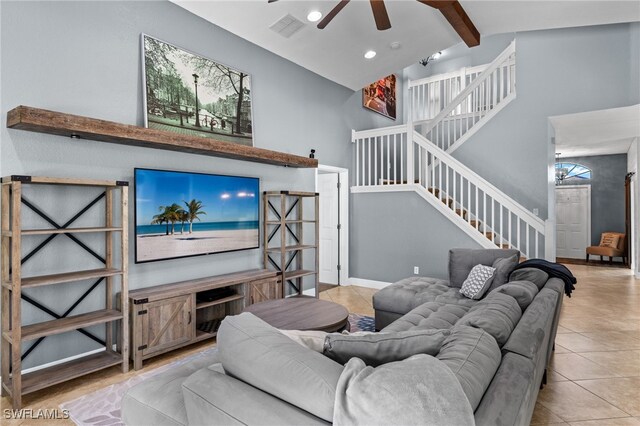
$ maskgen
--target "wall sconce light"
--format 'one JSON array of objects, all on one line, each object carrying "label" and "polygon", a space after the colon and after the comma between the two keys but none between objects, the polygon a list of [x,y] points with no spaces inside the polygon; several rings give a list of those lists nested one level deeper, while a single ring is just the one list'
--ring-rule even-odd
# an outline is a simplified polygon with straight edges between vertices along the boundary
[{"label": "wall sconce light", "polygon": [[441,51],[438,52],[433,54],[427,58],[419,61],[420,64],[426,67],[429,63],[433,61],[439,59],[437,58],[441,57],[442,53]]}]

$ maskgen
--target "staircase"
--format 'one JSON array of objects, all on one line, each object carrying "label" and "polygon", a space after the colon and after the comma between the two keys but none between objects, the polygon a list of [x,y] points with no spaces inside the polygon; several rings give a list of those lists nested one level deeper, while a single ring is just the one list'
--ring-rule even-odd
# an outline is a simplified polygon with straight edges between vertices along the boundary
[{"label": "staircase", "polygon": [[351,193],[412,191],[416,193],[449,219],[481,246],[487,248],[517,248],[526,258],[548,258],[551,251],[545,235],[550,235],[549,222],[545,222],[453,157],[451,153],[469,140],[473,134],[515,98],[515,41],[490,64],[409,82],[409,122],[403,125],[353,132],[352,141],[355,145],[355,184],[351,189]]}]

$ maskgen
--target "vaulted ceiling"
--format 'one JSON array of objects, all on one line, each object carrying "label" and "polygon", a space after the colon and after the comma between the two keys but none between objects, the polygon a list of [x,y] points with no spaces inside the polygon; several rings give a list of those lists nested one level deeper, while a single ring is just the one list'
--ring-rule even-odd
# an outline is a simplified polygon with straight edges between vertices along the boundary
[{"label": "vaulted ceiling", "polygon": [[[266,0],[206,1],[191,1],[171,0],[176,4],[213,23],[278,55],[344,86],[357,90],[381,77],[397,71],[423,58],[461,42],[460,37],[440,11],[414,0],[386,0],[385,4],[392,28],[384,31],[377,31],[369,1],[352,0],[322,31],[306,19],[309,12],[317,10],[325,16],[338,4],[339,0],[278,1],[270,3]],[[538,1],[500,1],[460,0],[460,4],[482,36],[500,33],[640,21],[640,1]],[[269,28],[286,15],[290,15],[302,23],[301,28],[288,38]],[[373,59],[364,59],[364,52],[372,49],[378,53]],[[400,48],[393,49],[391,43],[397,43]]]}]

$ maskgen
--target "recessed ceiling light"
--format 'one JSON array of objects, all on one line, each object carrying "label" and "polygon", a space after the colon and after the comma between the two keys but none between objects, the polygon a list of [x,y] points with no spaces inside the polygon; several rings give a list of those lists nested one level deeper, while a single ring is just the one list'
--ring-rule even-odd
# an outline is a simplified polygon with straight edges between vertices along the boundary
[{"label": "recessed ceiling light", "polygon": [[315,22],[319,21],[322,17],[322,13],[318,11],[311,11],[307,16],[307,20],[311,22]]},{"label": "recessed ceiling light", "polygon": [[375,57],[377,53],[371,49],[364,54],[364,57],[367,59],[371,59]]},{"label": "recessed ceiling light", "polygon": [[396,50],[401,48],[402,47],[400,42],[391,42],[389,46],[392,50]]}]

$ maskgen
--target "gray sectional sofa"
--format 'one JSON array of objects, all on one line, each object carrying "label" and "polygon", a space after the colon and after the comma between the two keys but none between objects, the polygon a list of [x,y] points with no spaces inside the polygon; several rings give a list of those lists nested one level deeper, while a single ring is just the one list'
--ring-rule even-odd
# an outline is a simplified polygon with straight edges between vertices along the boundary
[{"label": "gray sectional sofa", "polygon": [[249,313],[225,318],[219,330],[217,353],[152,377],[133,387],[122,398],[122,417],[126,425],[190,425],[209,424],[232,425],[252,424],[265,425],[338,424],[528,425],[552,351],[564,289],[563,282],[537,270],[521,269],[500,278],[479,301],[460,295],[459,288],[473,266],[478,264],[491,265],[497,260],[520,255],[516,250],[454,250],[450,251],[449,281],[426,278],[410,278],[387,287],[374,295],[377,333],[368,333],[314,335],[321,343],[319,348],[300,344]]}]

